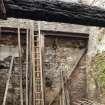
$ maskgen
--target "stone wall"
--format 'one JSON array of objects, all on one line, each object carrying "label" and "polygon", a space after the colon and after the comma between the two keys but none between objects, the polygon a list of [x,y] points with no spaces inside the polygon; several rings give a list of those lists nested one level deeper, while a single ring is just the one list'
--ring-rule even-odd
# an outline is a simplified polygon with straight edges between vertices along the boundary
[{"label": "stone wall", "polygon": [[[14,62],[14,63],[11,79],[9,85],[8,93],[6,103],[6,105],[20,105],[20,79],[18,78],[20,78],[19,74],[20,76],[19,62],[19,58],[15,57]],[[0,104],[2,105],[4,94],[5,90],[5,86],[7,81],[8,74],[11,60],[11,56],[6,58],[5,59],[4,61],[5,67],[2,66],[2,68],[0,68],[0,83],[1,81],[0,90]],[[23,65],[22,73],[23,71],[23,82],[24,96],[25,94],[25,64],[21,64]],[[24,103],[25,101],[25,96],[24,98]]]},{"label": "stone wall", "polygon": [[[44,68],[45,78],[46,90],[45,88],[46,96],[46,104],[50,103],[55,96],[58,92],[60,88],[61,84],[60,83],[60,71],[64,71],[64,76],[67,78],[71,69],[75,64],[76,61],[83,51],[83,50],[86,46],[86,41],[81,39],[75,39],[63,37],[46,37],[45,40],[45,44],[44,63]],[[14,66],[12,74],[11,81],[9,87],[8,95],[7,100],[7,104],[5,105],[19,105],[20,103],[20,99],[19,76],[19,65],[18,50],[14,52],[15,51],[11,48],[17,49],[17,37],[14,37],[14,35],[11,35],[11,37],[9,36],[1,37],[1,45],[5,47],[1,48],[0,46],[0,49],[2,53],[6,51],[7,54],[4,54],[1,60],[2,63],[0,63],[0,83],[1,81],[0,90],[0,104],[2,104],[4,92],[5,90],[5,86],[7,79],[8,72],[10,64],[11,57],[10,56],[14,54],[16,55],[14,63]],[[80,85],[81,91],[87,90],[86,89],[85,84],[86,80],[85,79],[86,75],[85,73],[85,69],[77,69],[77,72],[80,72],[73,75],[78,75],[79,78],[78,79],[79,80],[77,83],[77,79],[74,76],[73,79],[74,77],[73,82],[76,79],[76,80],[75,84],[74,82],[72,84],[73,88],[78,84],[79,87]],[[23,81],[24,93],[25,91],[25,58],[23,61]],[[86,97],[81,94],[85,94],[86,95],[85,92],[81,93],[80,97]],[[23,51],[23,55],[25,56],[25,51]],[[21,40],[25,40],[23,36]],[[25,45],[23,47],[24,49],[22,50],[25,50]],[[5,48],[7,48],[10,50],[5,50]],[[77,95],[78,94],[78,90],[76,90]],[[74,92],[76,88],[72,91]],[[75,100],[74,96],[73,98],[73,100]],[[10,39],[14,39],[14,40],[13,40]],[[15,40],[15,44],[14,41]],[[81,81],[81,85],[80,83]],[[71,93],[73,94],[75,93]],[[75,95],[71,95],[73,96]],[[80,73],[80,76],[79,74]],[[59,103],[59,100],[58,101]]]},{"label": "stone wall", "polygon": [[[19,57],[17,43],[17,37],[15,35],[11,35],[11,37],[9,36],[5,36],[5,38],[1,36],[0,41],[0,47],[1,45],[0,50],[0,85],[1,83],[0,88],[0,105],[2,105],[5,89],[6,84],[9,70],[10,67],[11,57],[12,56],[14,55],[15,56],[14,60],[13,71],[12,69],[12,74],[9,86],[7,98],[6,105],[20,105],[20,82],[19,78],[20,78],[19,74],[20,76]],[[25,47],[22,43],[22,56],[23,54],[22,58],[24,58],[24,59],[22,59],[22,67],[23,79],[23,83],[24,95],[25,95],[25,58],[23,57],[25,57]],[[21,39],[24,40],[24,38]],[[14,39],[14,40],[12,40],[10,39]],[[14,42],[14,41],[15,40],[15,41],[15,45]],[[24,100],[25,100],[25,98],[24,96]]]},{"label": "stone wall", "polygon": [[[94,100],[101,102],[99,103],[104,103],[105,105],[104,97],[105,99],[105,96],[101,93],[104,93],[105,92],[104,90],[104,86],[102,86],[102,81],[104,85],[104,81],[105,75],[103,68],[104,69],[103,65],[105,61],[103,60],[105,53],[104,55],[105,49],[105,28],[97,27],[91,27],[89,30],[90,37],[89,38],[88,54],[87,55],[87,72],[88,76],[87,74],[88,82],[87,86],[88,88],[87,92],[88,94],[88,98]],[[92,5],[97,6],[104,8],[105,8],[105,0],[95,0],[92,4]],[[87,0],[88,3],[91,2],[92,2],[92,0],[88,0],[90,1]]]},{"label": "stone wall", "polygon": [[[45,40],[45,45],[44,62],[44,69],[45,77],[46,89],[45,93],[46,99],[46,105],[47,105],[52,101],[59,91],[61,87],[61,73],[63,70],[63,74],[64,78],[68,78],[69,75],[72,70],[73,67],[74,69],[75,64],[85,48],[86,48],[86,41],[79,39],[74,39],[63,37],[46,37]],[[85,98],[86,94],[86,65],[85,61],[87,60],[83,60],[83,62],[78,66],[76,71],[72,76],[71,90],[68,91],[69,93],[72,92],[71,95],[72,102],[76,101],[78,99],[82,99],[79,97]],[[72,103],[71,105],[73,105]],[[83,66],[80,66],[81,65]]]},{"label": "stone wall", "polygon": [[105,53],[105,29],[103,28],[102,28],[95,27],[91,29],[90,32],[89,48],[88,49],[87,64],[88,81],[88,97],[91,99],[95,99],[95,100],[103,103],[103,102],[105,103],[103,100],[105,96],[103,94],[105,91],[101,91],[104,90],[104,88],[101,84],[102,81],[104,84],[105,79],[104,81],[105,76],[104,71],[104,66],[103,66],[105,62],[103,59],[105,55],[104,51]]},{"label": "stone wall", "polygon": [[[45,78],[46,90],[45,88],[46,96],[46,104],[50,103],[55,96],[58,91],[59,91],[60,87],[60,72],[61,70],[65,70],[64,73],[65,77],[67,77],[71,69],[75,64],[75,63],[78,58],[78,57],[86,46],[86,41],[77,39],[71,39],[63,37],[62,38],[54,37],[46,38],[45,39],[45,51],[44,68]],[[84,33],[88,33],[88,28],[83,26],[68,24],[61,23],[57,23],[51,22],[52,23],[46,22],[40,22],[41,28],[41,30],[55,31],[66,32]],[[9,89],[8,104],[6,105],[11,105],[11,104],[15,105],[19,105],[20,101],[18,100],[20,99],[19,94],[19,78],[18,59],[17,57],[16,66],[14,67],[14,71],[13,76],[11,80],[13,80],[10,85]],[[10,19],[6,21],[0,21],[0,27],[10,27],[19,28],[17,27],[24,28],[33,28],[33,25],[34,25],[35,30],[37,29],[36,22],[33,24],[33,21],[25,20]],[[81,90],[85,91],[86,87],[85,86],[86,79],[85,81],[86,74],[85,73],[85,69],[78,69],[75,75],[77,75],[77,72],[79,72],[78,78],[80,79],[77,83],[77,84],[72,84],[73,88],[74,86],[75,88],[73,91],[74,92],[76,88],[76,85],[79,86],[80,86]],[[15,45],[16,48],[17,44],[17,37],[14,38],[10,36],[2,38],[7,41],[1,41],[1,38],[0,40],[0,44],[4,44]],[[7,74],[8,70],[6,69],[4,72],[4,76],[3,78],[1,74],[1,78],[5,80],[4,81],[2,84],[0,89],[4,91],[5,90],[1,87],[4,86],[5,86]],[[79,97],[85,97],[85,92],[78,96]],[[75,91],[78,94],[79,89]],[[75,96],[74,95],[73,100],[75,100]],[[12,41],[8,41],[9,38]],[[76,77],[73,81],[75,80],[77,81]],[[80,81],[82,81],[81,83],[80,85]],[[3,98],[2,95],[1,97]],[[24,53],[23,55],[25,55]],[[73,92],[72,94],[74,94]],[[59,99],[58,100],[59,102]]]}]

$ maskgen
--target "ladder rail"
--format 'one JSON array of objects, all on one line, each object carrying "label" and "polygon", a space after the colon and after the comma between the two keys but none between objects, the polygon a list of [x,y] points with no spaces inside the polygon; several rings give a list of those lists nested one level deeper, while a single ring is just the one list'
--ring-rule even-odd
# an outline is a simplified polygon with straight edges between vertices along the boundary
[{"label": "ladder rail", "polygon": [[34,87],[35,89],[35,81],[34,83],[35,77],[35,69],[34,56],[35,56],[34,49],[34,25],[32,21],[31,26],[30,32],[31,36],[32,46],[32,68],[33,66],[32,70],[33,69],[32,73],[32,77],[33,83],[32,82],[33,88],[33,95],[32,93],[33,97],[33,101],[32,99],[33,105],[35,105],[35,100],[34,102],[35,96],[34,91],[35,91]]},{"label": "ladder rail", "polygon": [[42,63],[42,48],[41,47],[42,43],[41,39],[41,35],[40,22],[38,22],[38,30],[39,40],[39,44],[40,56],[40,67],[41,71],[40,69],[41,75],[41,85],[42,97],[42,103],[43,101],[42,105],[44,105],[44,92],[43,87],[44,89],[43,82],[43,76]]}]

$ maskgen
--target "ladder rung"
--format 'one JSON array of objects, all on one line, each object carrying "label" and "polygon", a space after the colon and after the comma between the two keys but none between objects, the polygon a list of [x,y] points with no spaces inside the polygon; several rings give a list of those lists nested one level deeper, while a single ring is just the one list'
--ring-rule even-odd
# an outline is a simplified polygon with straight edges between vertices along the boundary
[{"label": "ladder rung", "polygon": [[40,60],[40,58],[34,58],[32,59],[39,60]]},{"label": "ladder rung", "polygon": [[37,42],[39,43],[39,41],[34,41],[34,43]]},{"label": "ladder rung", "polygon": [[36,36],[40,36],[38,35],[33,35]]},{"label": "ladder rung", "polygon": [[36,52],[31,52],[34,54],[40,54],[38,51]]},{"label": "ladder rung", "polygon": [[[36,82],[35,86],[36,88],[40,87],[41,89],[41,83],[39,83],[37,84]],[[37,92],[39,92],[38,90]]]},{"label": "ladder rung", "polygon": [[35,81],[40,81],[42,79],[40,77],[38,78],[39,77],[35,78]]},{"label": "ladder rung", "polygon": [[35,78],[35,80],[41,80],[41,78]]},{"label": "ladder rung", "polygon": [[35,65],[35,67],[39,67],[41,65]]},{"label": "ladder rung", "polygon": [[41,54],[39,52],[35,52],[34,54]]},{"label": "ladder rung", "polygon": [[36,80],[41,80],[41,77],[37,77],[37,78],[34,79]]},{"label": "ladder rung", "polygon": [[39,36],[38,35],[34,35],[34,39],[35,38],[39,39]]},{"label": "ladder rung", "polygon": [[41,54],[38,52],[34,52],[31,54]]},{"label": "ladder rung", "polygon": [[34,44],[39,44],[39,40],[34,40]]},{"label": "ladder rung", "polygon": [[[35,85],[35,88],[37,88],[36,91],[39,92],[41,91],[41,85],[39,86],[40,85]],[[37,94],[42,94],[40,93],[34,93]],[[38,91],[38,89],[39,89],[39,90]]]},{"label": "ladder rung", "polygon": [[[34,62],[36,63],[35,66],[35,70],[37,71],[41,70],[40,69],[40,65],[38,63],[40,62]],[[36,70],[36,69],[37,69],[38,70]]]},{"label": "ladder rung", "polygon": [[40,70],[36,70],[35,73],[36,74],[40,74]]},{"label": "ladder rung", "polygon": [[41,60],[38,58],[32,58],[35,60]]},{"label": "ladder rung", "polygon": [[37,81],[41,81],[41,77],[40,79],[38,78],[34,80]]},{"label": "ladder rung", "polygon": [[43,101],[41,97],[41,99],[36,99],[36,98],[33,100]]},{"label": "ladder rung", "polygon": [[34,94],[41,94],[41,92],[34,92]]},{"label": "ladder rung", "polygon": [[35,73],[40,73],[40,69],[35,69]]},{"label": "ladder rung", "polygon": [[39,46],[34,46],[34,48],[39,48]]},{"label": "ladder rung", "polygon": [[[40,75],[40,72],[35,72],[36,75]],[[40,78],[40,77],[39,76],[39,78]]]},{"label": "ladder rung", "polygon": [[43,101],[42,97],[41,99],[36,99],[36,98],[33,100],[41,102]]},{"label": "ladder rung", "polygon": [[[40,69],[40,65],[36,65],[35,68],[36,71],[39,71]],[[36,70],[37,69],[39,70]]]},{"label": "ladder rung", "polygon": [[39,71],[35,71],[35,73],[40,73],[40,69]]},{"label": "ladder rung", "polygon": [[39,42],[34,42],[34,46],[38,46],[39,44]]},{"label": "ladder rung", "polygon": [[33,59],[41,59],[39,58],[40,56],[39,55],[35,55]]},{"label": "ladder rung", "polygon": [[[35,84],[35,88],[40,88],[41,90],[41,85],[39,84]],[[37,93],[35,94],[39,94],[41,93]],[[41,91],[36,91],[38,92],[42,91],[40,90]]]},{"label": "ladder rung", "polygon": [[36,80],[40,80],[42,78],[40,77],[36,77]]}]

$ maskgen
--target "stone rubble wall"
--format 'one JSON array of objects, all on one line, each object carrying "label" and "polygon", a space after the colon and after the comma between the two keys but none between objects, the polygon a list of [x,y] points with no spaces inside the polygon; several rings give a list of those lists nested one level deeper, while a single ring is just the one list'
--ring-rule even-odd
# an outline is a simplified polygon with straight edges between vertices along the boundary
[{"label": "stone rubble wall", "polygon": [[[70,72],[74,66],[79,56],[82,54],[83,50],[86,46],[86,42],[83,40],[79,40],[67,38],[47,37],[45,39],[45,45],[44,62],[44,69],[45,77],[46,89],[45,93],[46,99],[46,105],[48,105],[48,103],[50,103],[59,91],[61,87],[61,78],[60,76],[62,71],[65,78],[67,78],[69,76]],[[86,94],[86,67],[85,60],[84,60],[81,65],[83,66],[78,67],[72,78],[72,93],[71,95],[73,103],[75,99],[75,102],[78,95],[78,100],[81,97],[85,97]],[[78,89],[76,89],[77,87],[78,85]],[[83,95],[84,93],[85,95]],[[54,105],[56,105],[55,103]]]},{"label": "stone rubble wall", "polygon": [[[15,56],[14,63],[13,67],[12,74],[9,86],[7,99],[6,104],[7,105],[20,105],[20,79],[19,81],[20,76],[18,75],[20,75],[19,64],[18,52],[17,41],[15,43],[14,45],[14,41],[15,40],[18,40],[17,39],[17,37],[14,38],[14,35],[11,35],[11,37],[9,36],[5,36],[5,41],[4,38],[4,37],[1,36],[0,42],[1,40],[0,46],[0,50],[2,54],[0,54],[0,80],[0,105],[2,105],[5,89],[6,84],[9,70],[11,58],[11,55],[14,55]],[[25,71],[26,67],[25,62],[25,54],[26,50],[25,52],[25,47],[22,43],[22,53],[24,56],[22,56],[23,60],[22,58],[22,64],[23,68],[22,66],[23,78],[23,82],[24,94],[25,96]],[[24,39],[22,36],[22,40],[24,41]],[[24,96],[24,100],[25,102],[25,98]],[[10,39],[14,39],[14,40],[12,40]],[[3,53],[4,51],[4,55]]]},{"label": "stone rubble wall", "polygon": [[[102,61],[102,58],[104,58],[105,52],[104,54],[105,50],[105,28],[97,27],[90,27],[89,32],[90,37],[89,38],[88,50],[87,59],[87,84],[88,90],[87,88],[88,98],[105,104],[104,97],[105,99],[105,96],[102,94],[105,93],[105,91],[101,91],[99,90],[103,90],[104,87],[101,87],[100,82],[99,83],[100,76],[97,75],[101,75],[103,79],[101,80],[102,82],[105,77],[105,74],[104,74],[100,71],[102,71],[104,67],[100,66],[101,64],[102,66],[105,61]],[[94,6],[99,6],[97,7],[105,8],[105,0],[94,0],[93,4],[92,1],[93,0],[86,0],[88,5],[89,3]],[[100,73],[102,73],[102,74],[103,75],[99,74]]]},{"label": "stone rubble wall", "polygon": [[[66,38],[58,40],[58,38],[57,37],[58,43],[57,47],[56,44],[56,42],[54,38],[50,38],[52,39],[45,39],[45,51],[44,68],[46,88],[46,102],[47,104],[52,100],[55,95],[59,90],[60,86],[59,78],[60,76],[60,71],[61,69],[65,69],[65,73],[63,73],[67,76],[69,69],[71,69],[78,57],[78,54],[82,54],[81,53],[82,50],[79,49],[83,49],[85,46],[85,42],[80,40],[77,40],[77,42],[74,40]],[[88,28],[83,26],[68,24],[61,23],[57,23],[51,22],[52,23],[46,22],[40,22],[41,26],[41,30],[54,31],[67,32],[84,33],[88,33]],[[11,105],[11,104],[15,105],[19,105],[19,98],[20,100],[19,93],[19,74],[17,65],[14,69],[14,74],[12,78],[14,78],[10,85],[9,91],[8,102],[7,100],[8,104],[6,105]],[[30,28],[31,25],[33,28],[33,21],[29,21],[21,19],[20,20],[14,19],[9,19],[6,21],[0,21],[0,27],[8,27],[19,28],[17,27],[24,28]],[[7,75],[4,71],[4,77],[1,76],[4,80],[3,84],[0,86],[4,86],[6,82],[7,78],[6,81],[4,78],[8,76]],[[37,28],[36,23],[35,21],[34,25],[35,31]],[[80,73],[83,74],[81,77],[85,75],[84,73]],[[18,65],[18,62],[15,64]],[[83,82],[82,85],[80,86],[83,86]],[[85,80],[83,79],[82,79],[83,81]],[[49,96],[50,93],[50,98]],[[1,97],[3,98],[2,95]],[[79,85],[79,82],[78,83]],[[3,87],[0,88],[2,90],[1,88]],[[49,88],[50,87],[52,88]]]},{"label": "stone rubble wall", "polygon": [[[9,86],[7,98],[6,105],[20,105],[20,81],[19,77],[20,79],[19,72],[19,60],[20,59],[16,58],[14,60],[14,65],[11,78]],[[11,57],[6,57],[8,58],[5,58],[4,64],[6,64],[5,69],[2,67],[0,70],[0,84],[1,82],[0,89],[0,105],[2,105],[4,95],[5,89],[6,84],[9,70],[10,63]],[[25,64],[23,64],[23,71],[22,69],[23,73],[23,87],[25,87],[25,68]],[[24,89],[24,95],[25,93],[25,88]]]}]

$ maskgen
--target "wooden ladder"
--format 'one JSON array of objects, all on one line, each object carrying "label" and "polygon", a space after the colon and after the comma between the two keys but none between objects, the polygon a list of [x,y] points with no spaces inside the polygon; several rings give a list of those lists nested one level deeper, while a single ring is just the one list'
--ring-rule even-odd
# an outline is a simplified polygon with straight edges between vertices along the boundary
[{"label": "wooden ladder", "polygon": [[34,34],[34,33],[33,31],[34,36],[33,34],[33,37],[32,39],[33,41],[32,47],[33,46],[32,50],[33,48],[32,52],[33,58],[32,56],[33,60],[33,105],[44,105],[44,99],[43,84],[43,80],[42,65],[42,61],[41,46],[41,36],[40,29],[40,25],[38,22],[38,34]]}]

